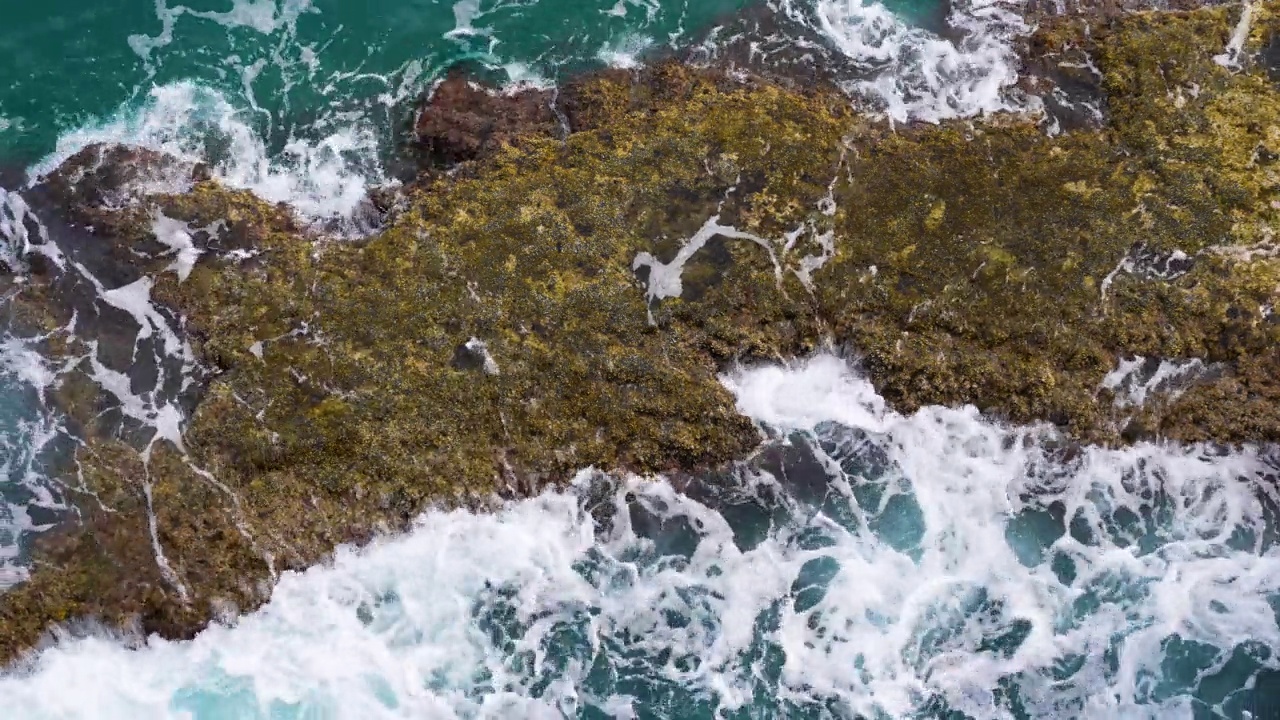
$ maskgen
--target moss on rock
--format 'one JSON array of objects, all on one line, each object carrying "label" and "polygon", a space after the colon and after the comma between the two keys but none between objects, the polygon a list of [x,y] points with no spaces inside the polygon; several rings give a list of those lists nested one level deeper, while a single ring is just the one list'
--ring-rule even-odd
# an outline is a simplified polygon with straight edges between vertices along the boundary
[{"label": "moss on rock", "polygon": [[[1067,25],[1052,42],[1086,48],[1101,70],[1109,120],[1106,128],[1048,137],[1025,118],[893,130],[851,114],[844,97],[821,89],[801,92],[664,63],[641,77],[606,72],[567,91],[571,136],[530,136],[452,176],[425,180],[390,227],[368,241],[322,243],[297,228],[284,210],[205,181],[183,194],[150,196],[142,202],[194,226],[228,221],[217,243],[258,253],[249,260],[209,251],[184,282],[173,273],[158,274],[153,296],[180,312],[198,353],[214,373],[186,429],[183,449],[156,443],[147,461],[114,436],[92,433],[81,450],[83,521],[41,541],[41,567],[28,583],[0,597],[0,654],[10,658],[52,623],[86,615],[176,636],[190,635],[225,605],[248,609],[264,600],[274,571],[316,563],[339,544],[400,528],[429,505],[479,502],[493,494],[528,494],[592,465],[647,473],[713,467],[750,451],[758,437],[715,375],[734,360],[789,357],[834,342],[856,348],[879,390],[903,411],[931,403],[968,403],[1017,422],[1051,420],[1082,440],[1120,443],[1127,415],[1099,385],[1121,356],[1196,357],[1222,370],[1180,397],[1144,408],[1139,422],[1153,434],[1185,440],[1272,441],[1278,437],[1276,328],[1271,313],[1280,273],[1270,235],[1280,207],[1273,160],[1280,147],[1280,94],[1261,67],[1232,72],[1215,62],[1235,19],[1227,9],[1189,13],[1124,15],[1103,28]],[[148,241],[141,214],[110,224],[123,246]],[[680,293],[655,286],[683,261]],[[88,402],[72,387],[68,406]]]}]

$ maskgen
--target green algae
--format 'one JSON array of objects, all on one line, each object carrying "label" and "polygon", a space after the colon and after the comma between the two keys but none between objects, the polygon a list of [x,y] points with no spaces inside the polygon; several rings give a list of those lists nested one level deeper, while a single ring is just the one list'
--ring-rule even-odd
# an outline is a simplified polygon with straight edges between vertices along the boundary
[{"label": "green algae", "polygon": [[[930,403],[970,403],[999,418],[1054,422],[1078,439],[1110,443],[1154,435],[1182,440],[1273,441],[1278,437],[1277,330],[1270,310],[1280,279],[1271,230],[1280,208],[1274,159],[1280,152],[1280,93],[1261,67],[1232,72],[1214,62],[1235,21],[1234,10],[1129,15],[1097,28],[1069,21],[1043,28],[1041,47],[1081,47],[1101,68],[1107,127],[1050,137],[1024,118],[892,130],[853,115],[840,95],[819,89],[803,93],[664,63],[640,78],[607,72],[565,92],[573,133],[563,140],[536,135],[456,173],[424,180],[386,231],[360,243],[321,242],[297,228],[285,210],[211,183],[145,201],[192,226],[226,222],[225,247],[257,251],[248,261],[207,255],[184,282],[163,272],[152,295],[182,313],[198,354],[216,373],[191,418],[182,451],[159,443],[147,460],[109,433],[89,431],[78,455],[81,521],[41,540],[33,579],[0,598],[0,649],[10,658],[52,623],[88,616],[173,636],[189,635],[228,607],[248,609],[265,600],[273,572],[318,563],[338,544],[401,529],[430,504],[480,504],[493,495],[526,495],[590,466],[646,473],[710,468],[744,456],[758,437],[715,377],[729,363],[797,356],[828,344],[853,348],[883,395],[904,412]],[[1178,398],[1121,411],[1099,384],[1120,357],[1198,357],[1220,370]],[[668,263],[711,217],[753,239],[714,237],[684,264],[681,295],[650,301],[633,261],[641,251]],[[148,241],[147,210],[102,217],[122,249]],[[88,421],[97,413],[92,389],[69,381],[59,396],[72,416]],[[1257,45],[1275,14],[1261,7],[1251,41]],[[153,556],[148,506],[170,575]]]}]

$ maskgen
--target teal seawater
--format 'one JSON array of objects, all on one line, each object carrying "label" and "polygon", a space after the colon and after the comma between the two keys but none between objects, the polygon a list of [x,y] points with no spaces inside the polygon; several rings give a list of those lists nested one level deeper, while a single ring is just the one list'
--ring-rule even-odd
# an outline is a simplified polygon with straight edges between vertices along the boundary
[{"label": "teal seawater", "polygon": [[[468,60],[495,70],[498,81],[540,78],[547,81],[651,48],[678,48],[700,41],[711,30],[752,4],[810,14],[818,3],[756,0],[249,0],[126,0],[109,4],[89,0],[62,0],[52,7],[37,3],[7,3],[0,15],[0,163],[25,165],[53,151],[60,134],[103,121],[142,103],[153,88],[186,81],[223,94],[237,110],[249,111],[257,129],[277,152],[289,139],[322,133],[333,124],[359,118],[387,126],[410,110],[409,101],[452,64]],[[884,5],[909,22],[935,27],[947,5],[939,0],[891,0]],[[838,0],[831,7],[847,6],[856,16],[865,6],[860,1]]]},{"label": "teal seawater", "polygon": [[601,52],[634,50],[643,41],[664,44],[690,38],[741,7],[746,0],[540,0],[536,2],[477,0],[367,0],[361,3],[332,0],[188,0],[187,4],[133,0],[111,3],[66,0],[53,6],[36,3],[7,3],[0,24],[0,128],[0,159],[31,160],[51,151],[60,133],[109,117],[154,86],[188,80],[226,94],[241,108],[257,107],[264,120],[273,120],[277,142],[320,119],[367,109],[372,98],[421,90],[449,64],[474,59],[497,67],[518,63],[545,77],[598,63]]}]

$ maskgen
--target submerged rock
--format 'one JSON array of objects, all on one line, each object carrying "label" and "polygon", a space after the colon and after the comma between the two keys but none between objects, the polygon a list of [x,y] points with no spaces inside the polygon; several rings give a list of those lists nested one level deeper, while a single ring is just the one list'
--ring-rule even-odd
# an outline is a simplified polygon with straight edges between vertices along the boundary
[{"label": "submerged rock", "polygon": [[[145,191],[123,207],[63,193],[96,218],[82,245],[117,248],[129,283],[146,282],[152,343],[169,331],[187,345],[200,378],[180,419],[163,413],[155,394],[133,433],[110,426],[84,431],[70,488],[80,515],[41,540],[31,580],[0,597],[0,654],[12,658],[54,624],[85,617],[175,637],[189,636],[229,603],[246,611],[263,602],[278,571],[319,562],[338,545],[401,529],[430,504],[478,504],[496,494],[529,493],[587,467],[687,474],[722,466],[755,448],[761,437],[716,378],[717,370],[741,360],[794,357],[831,343],[855,347],[878,390],[900,410],[963,402],[1016,422],[1052,421],[1079,441],[1118,443],[1142,437],[1265,443],[1280,440],[1280,329],[1272,319],[1280,272],[1272,229],[1280,214],[1280,93],[1261,67],[1230,69],[1215,61],[1236,22],[1232,9],[1206,9],[1187,14],[1120,15],[1101,26],[1063,25],[1058,40],[1089,53],[1106,101],[1104,127],[1049,136],[1025,116],[895,130],[852,113],[845,95],[818,87],[802,91],[666,62],[641,73],[602,73],[570,86],[557,101],[572,132],[562,139],[549,97],[502,98],[452,78],[418,131],[439,162],[472,161],[466,173],[425,176],[387,229],[362,242],[322,242],[277,207],[197,177],[184,192]],[[1215,372],[1137,407],[1117,402],[1104,382],[1122,358],[1195,358]],[[103,378],[91,361],[59,403],[74,417]],[[14,296],[37,314],[60,300],[35,281]],[[1247,49],[1267,42],[1276,16],[1260,7]],[[136,343],[148,325],[136,323],[112,332]]]}]

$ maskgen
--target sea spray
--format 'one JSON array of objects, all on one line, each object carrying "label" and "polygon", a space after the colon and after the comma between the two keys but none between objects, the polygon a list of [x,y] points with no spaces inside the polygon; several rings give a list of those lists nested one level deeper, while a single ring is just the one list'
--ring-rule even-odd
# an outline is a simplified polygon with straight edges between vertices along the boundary
[{"label": "sea spray", "polygon": [[[92,144],[129,144],[166,153],[190,164],[207,163],[219,179],[231,187],[247,189],[267,200],[287,203],[305,218],[318,221],[353,217],[372,186],[385,182],[380,165],[378,140],[372,129],[354,125],[315,140],[291,138],[274,154],[252,122],[252,114],[233,105],[222,93],[190,82],[155,87],[140,108],[124,107],[108,121],[79,128],[60,137],[56,150],[30,171],[31,181],[37,181],[78,151]],[[179,192],[185,189],[180,178],[171,187],[150,187],[145,190]]]},{"label": "sea spray", "polygon": [[62,436],[59,418],[44,410],[44,397],[55,381],[57,368],[33,349],[32,343],[6,337],[0,343],[0,592],[28,576],[24,546],[34,534],[46,530],[54,515],[66,507],[56,488],[49,483],[44,470],[48,453]]},{"label": "sea spray", "polygon": [[849,78],[836,78],[849,92],[872,103],[873,107],[895,121],[923,120],[932,122],[1008,110],[1039,110],[1039,101],[1018,95],[1012,88],[1018,77],[1019,62],[1013,41],[1030,30],[1011,5],[1003,0],[962,0],[952,3],[945,21],[948,37],[908,22],[882,3],[871,0],[818,0],[814,6],[794,0],[780,0],[780,11],[819,32],[854,69]]},{"label": "sea spray", "polygon": [[977,717],[1192,717],[1197,708],[1234,716],[1275,706],[1266,688],[1279,666],[1269,649],[1280,645],[1280,559],[1275,540],[1278,501],[1269,463],[1254,452],[1148,445],[1116,450],[1063,446],[1047,428],[1008,428],[983,419],[972,408],[925,408],[907,417],[890,411],[868,382],[839,357],[823,355],[788,366],[731,371],[723,380],[769,438],[758,455],[722,479],[682,482],[581,472],[571,488],[504,505],[495,513],[428,511],[407,535],[340,552],[329,565],[283,575],[268,606],[185,643],[151,639],[136,652],[107,637],[64,638],[0,682],[0,702],[13,717],[693,717],[936,717],[951,709]]}]

